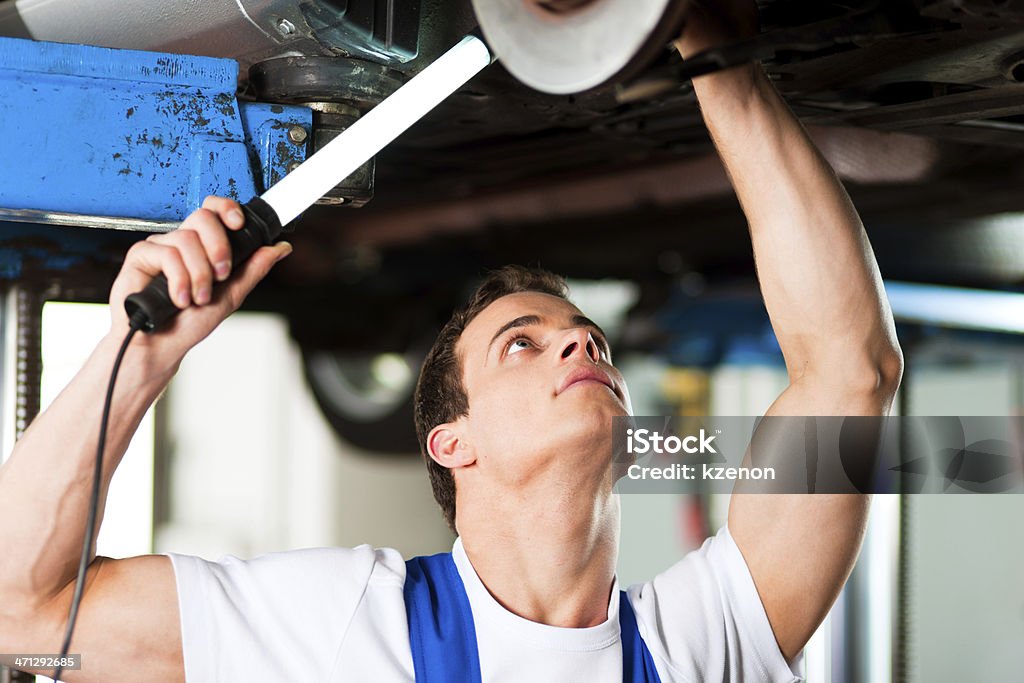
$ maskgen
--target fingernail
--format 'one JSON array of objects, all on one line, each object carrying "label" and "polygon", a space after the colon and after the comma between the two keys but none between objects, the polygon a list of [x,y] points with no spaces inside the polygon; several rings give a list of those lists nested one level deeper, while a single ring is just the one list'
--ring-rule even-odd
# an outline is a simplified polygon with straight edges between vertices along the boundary
[{"label": "fingernail", "polygon": [[240,210],[234,209],[229,212],[228,217],[229,227],[240,228],[244,223],[244,215]]},{"label": "fingernail", "polygon": [[211,289],[208,287],[201,287],[197,292],[195,297],[196,303],[200,305],[204,305],[209,303],[211,298]]},{"label": "fingernail", "polygon": [[275,263],[280,261],[292,253],[293,249],[292,245],[285,241],[281,241],[278,246],[284,247],[284,250],[276,256]]},{"label": "fingernail", "polygon": [[227,278],[230,273],[231,265],[230,261],[225,260],[216,263],[214,267],[217,280],[222,281]]},{"label": "fingernail", "polygon": [[176,297],[178,308],[188,308],[190,301],[190,294],[188,289],[180,289],[177,293]]}]

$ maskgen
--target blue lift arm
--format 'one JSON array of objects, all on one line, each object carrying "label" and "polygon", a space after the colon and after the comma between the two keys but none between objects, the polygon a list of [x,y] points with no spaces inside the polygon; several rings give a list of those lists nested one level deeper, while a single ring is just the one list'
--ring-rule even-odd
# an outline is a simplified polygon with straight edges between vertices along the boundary
[{"label": "blue lift arm", "polygon": [[7,131],[0,139],[0,278],[16,277],[18,249],[6,244],[6,235],[21,240],[32,230],[28,224],[93,227],[152,232],[170,230],[212,193],[245,201],[260,194],[306,158],[313,115],[307,107],[239,101],[236,97],[238,64],[232,60],[0,38],[0,129]]}]

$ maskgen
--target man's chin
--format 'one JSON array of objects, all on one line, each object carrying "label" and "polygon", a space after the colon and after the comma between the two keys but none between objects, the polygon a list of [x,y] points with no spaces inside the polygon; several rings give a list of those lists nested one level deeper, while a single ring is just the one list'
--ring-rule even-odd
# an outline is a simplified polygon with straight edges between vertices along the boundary
[{"label": "man's chin", "polygon": [[585,452],[587,457],[592,459],[596,450],[611,455],[612,433],[614,418],[628,415],[628,411],[615,396],[599,401],[589,401],[582,405],[576,406],[569,414],[563,413],[564,419],[556,437],[561,446],[561,450],[579,450]]}]

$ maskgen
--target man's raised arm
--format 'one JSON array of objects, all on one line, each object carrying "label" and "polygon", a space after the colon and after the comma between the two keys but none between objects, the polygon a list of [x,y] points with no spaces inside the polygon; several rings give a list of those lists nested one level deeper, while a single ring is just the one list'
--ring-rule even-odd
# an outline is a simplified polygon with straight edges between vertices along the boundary
[{"label": "man's raised arm", "polygon": [[[144,413],[166,385],[187,351],[212,331],[291,248],[285,243],[259,250],[233,279],[214,292],[213,283],[226,278],[230,270],[230,251],[223,225],[238,229],[244,220],[235,202],[209,197],[203,207],[187,219],[179,230],[138,243],[130,251],[110,294],[112,328],[74,379],[47,410],[35,419],[0,470],[0,653],[58,654],[62,643],[84,535],[103,397],[116,354],[128,328],[122,300],[162,271],[167,275],[174,302],[184,310],[165,333],[135,336],[127,352],[118,379],[107,436],[100,504],[101,514],[110,479]],[[83,654],[83,670],[65,672],[65,681],[90,681],[131,679],[168,681],[184,679],[177,598],[171,565],[167,557],[149,556],[120,560],[96,558],[90,564],[85,592],[70,652]]]},{"label": "man's raised arm", "polygon": [[[695,79],[694,86],[707,125],[748,220],[762,294],[785,359],[790,384],[769,409],[767,415],[882,415],[888,412],[902,373],[902,358],[878,269],[861,221],[842,185],[759,66],[750,65]],[[729,509],[729,528],[746,561],[783,654],[790,660],[802,649],[840,592],[859,551],[869,506],[868,496],[735,494]],[[750,0],[727,0],[722,2],[694,4],[685,34],[676,44],[684,58],[709,47],[748,36],[756,29],[756,9]]]}]

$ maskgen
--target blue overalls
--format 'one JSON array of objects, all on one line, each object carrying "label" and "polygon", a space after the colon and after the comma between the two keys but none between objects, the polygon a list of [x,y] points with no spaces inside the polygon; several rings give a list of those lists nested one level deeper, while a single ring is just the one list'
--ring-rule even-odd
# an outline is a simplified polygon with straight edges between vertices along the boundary
[{"label": "blue overalls", "polygon": [[[416,683],[481,683],[481,671],[473,618],[468,598],[451,553],[408,559],[404,593]],[[621,590],[619,612],[624,683],[660,683],[650,652],[640,636],[634,613],[625,592]]]}]

